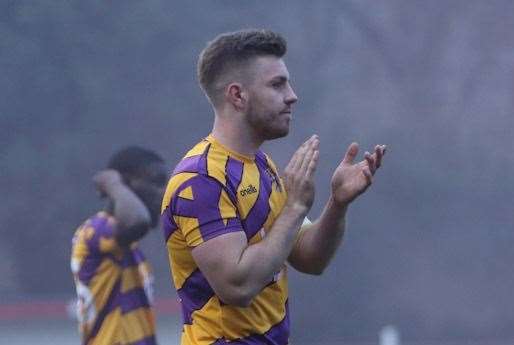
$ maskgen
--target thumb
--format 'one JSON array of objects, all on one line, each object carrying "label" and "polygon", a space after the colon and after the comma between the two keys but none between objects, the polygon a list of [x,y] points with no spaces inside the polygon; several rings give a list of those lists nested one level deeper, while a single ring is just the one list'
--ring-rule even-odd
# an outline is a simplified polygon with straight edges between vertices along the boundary
[{"label": "thumb", "polygon": [[343,164],[352,164],[359,151],[359,147],[357,143],[356,142],[352,142],[349,146],[347,150],[343,159]]}]

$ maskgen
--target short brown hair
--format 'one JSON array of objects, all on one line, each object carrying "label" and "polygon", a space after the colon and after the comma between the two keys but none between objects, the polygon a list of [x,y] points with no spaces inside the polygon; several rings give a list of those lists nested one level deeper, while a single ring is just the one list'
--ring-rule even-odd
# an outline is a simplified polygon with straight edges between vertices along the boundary
[{"label": "short brown hair", "polygon": [[225,86],[226,81],[221,77],[232,71],[239,69],[254,58],[262,56],[271,55],[280,58],[286,54],[287,46],[285,39],[280,35],[269,30],[261,30],[251,29],[225,33],[217,36],[214,40],[209,42],[200,55],[197,68],[198,78],[201,86],[207,96],[214,105],[218,103],[220,94]]}]

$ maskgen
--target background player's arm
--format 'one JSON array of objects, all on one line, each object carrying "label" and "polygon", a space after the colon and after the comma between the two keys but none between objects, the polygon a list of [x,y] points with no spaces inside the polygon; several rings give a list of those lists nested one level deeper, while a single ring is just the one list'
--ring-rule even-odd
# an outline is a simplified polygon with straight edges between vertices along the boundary
[{"label": "background player's arm", "polygon": [[264,239],[254,245],[248,245],[244,232],[233,232],[216,237],[201,244],[193,249],[193,256],[198,266],[220,299],[226,303],[241,306],[247,306],[255,296],[268,284],[272,281],[274,275],[280,271],[292,249],[299,229],[305,216],[312,205],[314,197],[314,188],[313,175],[316,167],[318,156],[318,138],[314,136],[299,148],[286,168],[284,182],[289,195],[283,210]]},{"label": "background player's arm", "polygon": [[94,181],[99,192],[109,198],[112,203],[112,212],[114,217],[117,221],[117,225],[115,229],[115,236],[117,241],[120,246],[126,246],[139,239],[147,233],[150,227],[151,219],[148,209],[138,197],[127,185],[123,183],[121,175],[116,170],[105,170],[98,173],[94,176]]},{"label": "background player's arm", "polygon": [[333,174],[331,184],[332,190],[331,195],[320,217],[313,224],[304,225],[294,248],[289,258],[290,264],[299,271],[306,273],[320,275],[328,265],[342,241],[345,230],[345,221],[347,209],[350,203],[371,185],[373,176],[381,164],[385,149],[385,145],[377,145],[373,154],[366,152],[364,160],[355,164],[353,162],[358,152],[358,147],[357,143],[352,143],[348,149],[342,161]]}]

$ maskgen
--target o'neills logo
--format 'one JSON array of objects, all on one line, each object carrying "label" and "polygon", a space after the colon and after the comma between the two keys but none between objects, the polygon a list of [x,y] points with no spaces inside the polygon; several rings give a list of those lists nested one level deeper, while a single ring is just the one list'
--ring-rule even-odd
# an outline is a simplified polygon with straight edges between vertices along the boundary
[{"label": "o'neills logo", "polygon": [[257,190],[254,186],[250,184],[249,186],[240,190],[240,195],[243,197],[247,195],[252,194],[257,192]]}]

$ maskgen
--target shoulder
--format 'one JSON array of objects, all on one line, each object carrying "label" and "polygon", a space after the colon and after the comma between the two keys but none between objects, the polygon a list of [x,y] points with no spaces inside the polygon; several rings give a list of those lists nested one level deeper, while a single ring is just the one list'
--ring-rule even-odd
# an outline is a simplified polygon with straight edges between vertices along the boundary
[{"label": "shoulder", "polygon": [[94,233],[105,237],[109,237],[113,236],[114,230],[116,227],[117,223],[116,219],[105,211],[100,211],[94,216],[90,218],[87,222],[92,229],[93,229]]},{"label": "shoulder", "polygon": [[88,219],[78,228],[73,238],[72,244],[76,251],[82,248],[88,248],[88,252],[93,253],[99,251],[109,251],[109,249],[117,246],[114,234],[116,225],[116,220],[106,212],[101,211]]},{"label": "shoulder", "polygon": [[188,180],[195,178],[195,180],[213,180],[219,182],[222,186],[226,186],[226,179],[227,165],[230,159],[230,154],[207,140],[203,140],[190,149],[174,169],[168,185],[168,189],[177,189]]},{"label": "shoulder", "polygon": [[276,170],[276,166],[271,157],[267,154],[262,151],[258,151],[256,155],[256,159],[262,164],[267,166],[275,170]]},{"label": "shoulder", "polygon": [[202,140],[186,153],[179,163],[176,166],[172,174],[172,177],[179,174],[184,173],[202,173],[205,169],[205,160],[210,148],[210,143],[206,140]]},{"label": "shoulder", "polygon": [[78,240],[90,240],[97,236],[112,236],[114,229],[116,225],[116,221],[114,217],[110,216],[107,212],[101,211],[89,218],[80,225],[76,231],[74,237],[74,242]]},{"label": "shoulder", "polygon": [[193,200],[192,189],[194,189],[196,194],[219,195],[222,189],[227,189],[226,167],[229,160],[229,154],[206,140],[203,140],[190,149],[175,168],[167,186],[164,196],[161,211],[163,211],[178,197]]},{"label": "shoulder", "polygon": [[261,151],[259,151],[256,155],[256,162],[269,177],[272,177],[272,179],[277,178],[278,180],[279,174],[278,169],[273,161],[270,156]]},{"label": "shoulder", "polygon": [[208,152],[211,144],[206,140],[202,140],[186,153],[184,156],[176,166],[172,173],[167,185],[163,200],[163,209],[169,201],[186,182],[199,175],[205,172],[205,156]]}]

